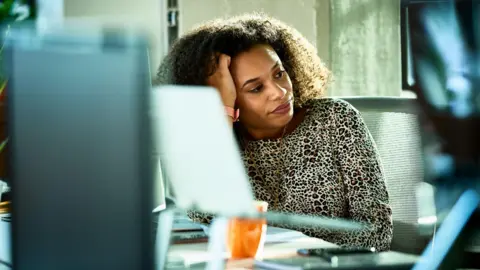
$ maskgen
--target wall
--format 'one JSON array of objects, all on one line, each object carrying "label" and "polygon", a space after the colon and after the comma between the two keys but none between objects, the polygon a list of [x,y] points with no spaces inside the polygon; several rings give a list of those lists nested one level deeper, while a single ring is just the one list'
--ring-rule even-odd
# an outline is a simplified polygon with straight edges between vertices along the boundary
[{"label": "wall", "polygon": [[335,77],[335,82],[331,89],[333,95],[368,95],[401,96],[401,66],[400,33],[400,2],[396,0],[330,0],[330,44],[331,70]]},{"label": "wall", "polygon": [[310,41],[316,45],[316,31],[315,0],[200,0],[179,0],[179,8],[180,14],[179,21],[180,27],[179,31],[181,35],[199,23],[216,18],[220,17],[236,15],[249,12],[258,11],[263,11],[272,16],[283,21],[288,24],[296,28]]},{"label": "wall", "polygon": [[[295,27],[310,41],[316,46],[319,56],[328,64],[334,75],[335,80],[328,93],[337,96],[360,95],[376,95],[397,96],[401,95],[400,16],[400,0],[179,0],[179,34],[184,33],[199,23],[215,18],[255,11],[263,11]],[[64,0],[65,14],[66,18],[76,18],[93,17],[105,22],[130,26],[135,25],[144,29],[150,34],[152,43],[151,60],[151,68],[154,72],[167,49],[166,29],[162,22],[166,22],[164,0],[101,0]]]},{"label": "wall", "polygon": [[66,19],[75,20],[85,20],[83,19],[95,20],[102,24],[123,26],[132,27],[138,27],[145,31],[149,37],[151,46],[150,57],[151,70],[156,71],[161,60],[166,53],[167,45],[165,26],[161,24],[166,21],[166,15],[164,4],[166,0],[138,0],[134,1],[128,0],[64,0],[64,15]]},{"label": "wall", "polygon": [[400,96],[401,92],[400,22],[400,0],[202,0],[200,6],[197,0],[180,0],[179,5],[180,15],[179,19],[180,33],[184,33],[197,24],[214,18],[261,10],[287,23],[296,28],[317,47],[318,55],[325,61],[332,71],[334,76],[334,82],[328,91],[329,95],[341,96],[360,95],[369,95]]},{"label": "wall", "polygon": [[329,68],[331,65],[330,60],[330,0],[316,0],[314,8],[315,8],[316,32],[316,44],[319,57],[326,63]]}]

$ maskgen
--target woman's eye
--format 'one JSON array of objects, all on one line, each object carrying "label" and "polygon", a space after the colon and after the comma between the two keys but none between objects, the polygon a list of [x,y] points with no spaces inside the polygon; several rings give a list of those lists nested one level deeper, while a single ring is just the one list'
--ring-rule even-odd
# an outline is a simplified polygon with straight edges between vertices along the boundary
[{"label": "woman's eye", "polygon": [[279,79],[283,77],[285,72],[285,70],[282,70],[278,72],[275,76],[275,78]]},{"label": "woman's eye", "polygon": [[262,87],[262,85],[261,85],[257,86],[257,87],[250,90],[249,92],[253,93],[257,93],[261,91]]}]

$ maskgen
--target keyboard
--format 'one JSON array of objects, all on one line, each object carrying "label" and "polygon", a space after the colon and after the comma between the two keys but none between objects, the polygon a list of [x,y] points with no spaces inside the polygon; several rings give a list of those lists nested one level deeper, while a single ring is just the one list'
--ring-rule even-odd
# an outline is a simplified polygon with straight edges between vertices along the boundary
[{"label": "keyboard", "polygon": [[[190,220],[185,213],[178,212],[180,213],[175,213],[171,238],[173,244],[199,243],[208,242],[208,236],[203,229],[202,224],[196,223]],[[155,214],[153,222],[153,239],[156,239],[157,223],[157,218],[159,217]]]}]

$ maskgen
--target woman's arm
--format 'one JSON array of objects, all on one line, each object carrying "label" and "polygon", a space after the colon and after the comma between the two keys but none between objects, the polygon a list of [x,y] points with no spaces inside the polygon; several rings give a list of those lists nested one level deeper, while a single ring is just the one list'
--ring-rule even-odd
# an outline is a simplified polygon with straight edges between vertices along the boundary
[{"label": "woman's arm", "polygon": [[214,217],[213,215],[207,213],[203,213],[194,211],[187,211],[187,216],[193,221],[197,223],[208,224],[210,224],[212,221]]},{"label": "woman's arm", "polygon": [[389,250],[393,233],[392,213],[389,203],[389,197],[385,184],[383,170],[375,143],[359,112],[351,105],[343,101],[337,101],[334,106],[335,129],[333,141],[335,148],[336,162],[341,172],[348,202],[350,219],[371,225],[370,229],[358,232],[353,232],[346,235],[339,234],[335,236],[336,243],[357,246],[374,247],[378,250]]},{"label": "woman's arm", "polygon": [[[339,170],[342,176],[340,185],[343,185],[348,204],[348,214],[346,218],[370,225],[368,229],[352,232],[338,231],[322,228],[312,228],[291,226],[287,224],[270,224],[276,226],[300,231],[309,236],[319,238],[342,246],[355,247],[373,247],[380,251],[389,250],[393,233],[393,227],[390,207],[388,203],[388,195],[385,185],[380,159],[374,142],[359,112],[346,102],[338,100],[333,102],[330,107],[332,117],[331,142],[333,146],[335,158],[335,165]],[[316,216],[315,212],[308,215]]]}]

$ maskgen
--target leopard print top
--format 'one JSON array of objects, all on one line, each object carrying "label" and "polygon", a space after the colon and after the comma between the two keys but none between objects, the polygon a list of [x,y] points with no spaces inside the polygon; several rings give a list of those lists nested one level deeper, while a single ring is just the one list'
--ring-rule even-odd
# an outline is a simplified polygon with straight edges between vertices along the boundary
[{"label": "leopard print top", "polygon": [[[379,156],[374,142],[358,111],[346,102],[338,99],[325,98],[312,101],[309,105],[304,120],[296,129],[282,139],[250,141],[242,155],[256,199],[269,202],[270,206],[277,200],[277,205],[271,210],[302,214],[344,218],[371,224],[369,228],[362,231],[352,232],[337,232],[321,228],[294,228],[280,224],[273,225],[298,230],[309,236],[316,237],[343,246],[375,247],[378,251],[389,250],[392,238],[393,228],[389,201]],[[196,222],[209,223],[212,216],[190,211],[189,216]]]}]

